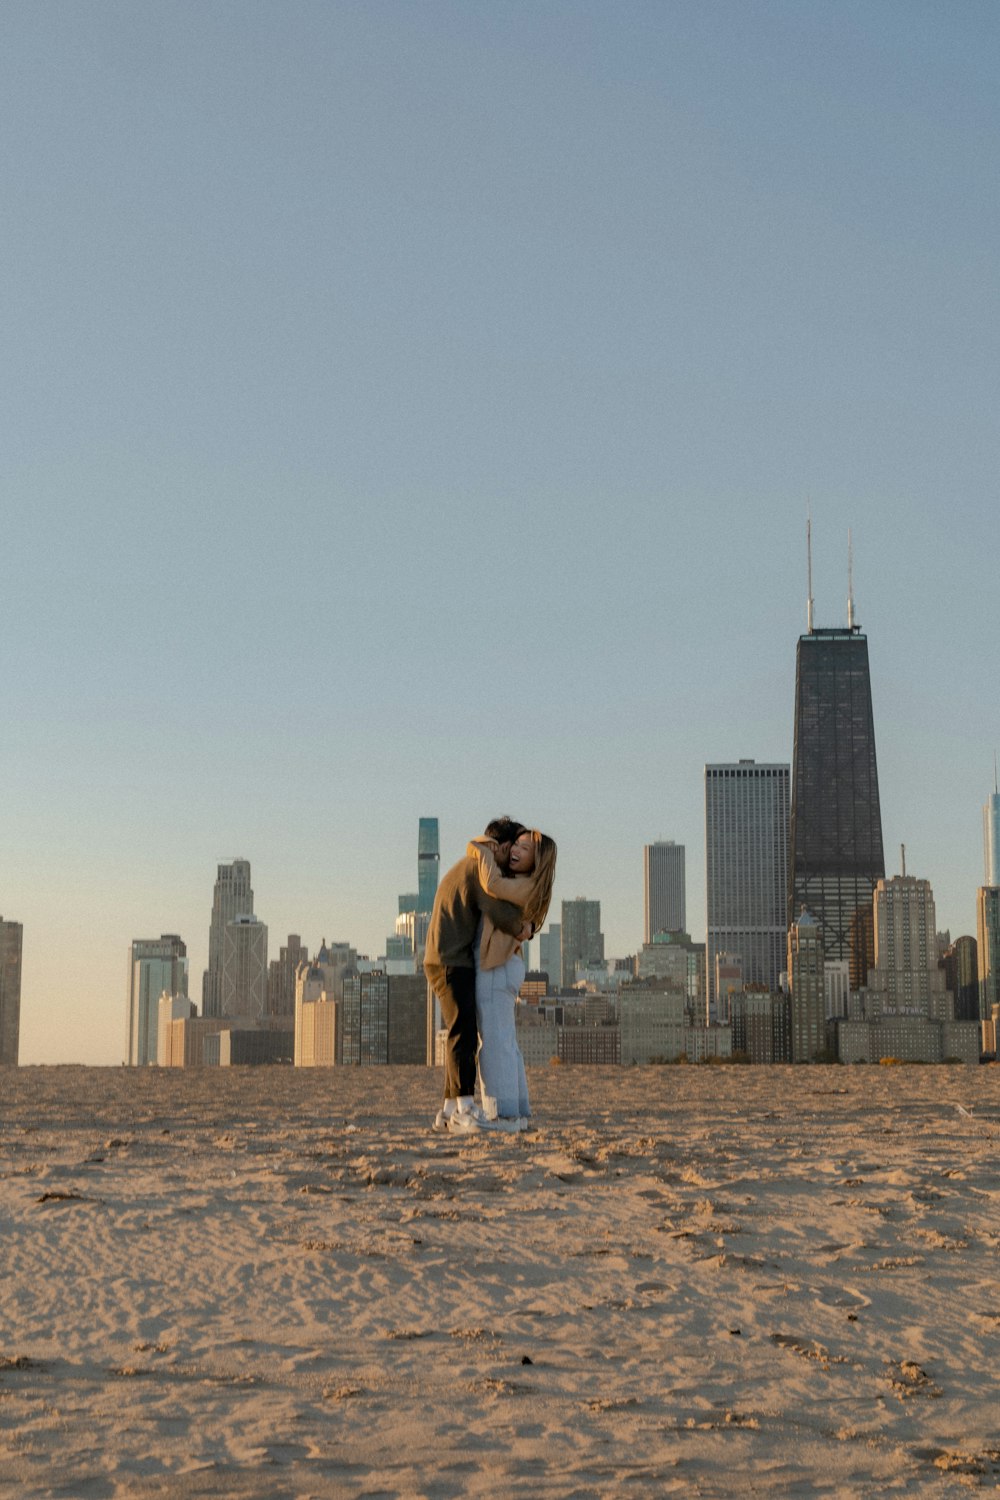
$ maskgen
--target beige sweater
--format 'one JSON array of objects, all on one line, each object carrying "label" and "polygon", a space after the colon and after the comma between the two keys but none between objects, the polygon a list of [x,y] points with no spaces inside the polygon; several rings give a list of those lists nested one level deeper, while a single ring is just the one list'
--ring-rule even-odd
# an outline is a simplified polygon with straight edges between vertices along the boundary
[{"label": "beige sweater", "polygon": [[[534,875],[504,875],[495,861],[495,842],[486,838],[478,838],[468,842],[467,856],[477,861],[480,884],[488,895],[521,908],[527,904],[534,890]],[[495,926],[488,913],[484,909],[482,937],[480,947],[480,969],[488,970],[500,967],[522,946],[518,940]]]}]

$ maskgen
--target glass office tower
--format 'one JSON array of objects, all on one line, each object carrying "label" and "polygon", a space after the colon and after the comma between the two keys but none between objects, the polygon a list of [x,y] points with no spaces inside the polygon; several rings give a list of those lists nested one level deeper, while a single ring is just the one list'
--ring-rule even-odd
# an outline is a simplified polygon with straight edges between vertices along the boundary
[{"label": "glass office tower", "polygon": [[744,759],[737,762],[705,765],[706,897],[706,977],[711,1013],[718,1019],[716,959],[720,953],[740,958],[742,983],[762,984],[775,993],[787,958],[787,870],[789,815],[789,765]]},{"label": "glass office tower", "polygon": [[1000,794],[993,792],[983,808],[984,838],[984,865],[985,869],[984,880],[986,886],[1000,887]]},{"label": "glass office tower", "polygon": [[885,874],[867,638],[853,624],[841,629],[812,629],[798,641],[788,881],[788,921],[790,926],[804,907],[822,926],[825,960],[849,959],[851,988],[861,987],[874,960],[872,918],[874,886]]},{"label": "glass office tower", "polygon": [[686,931],[685,846],[671,841],[657,841],[644,847],[644,943],[651,943],[658,933]]},{"label": "glass office tower", "polygon": [[439,826],[437,818],[420,818],[418,830],[418,897],[417,912],[428,913],[432,911],[438,883],[440,858],[439,851]]}]

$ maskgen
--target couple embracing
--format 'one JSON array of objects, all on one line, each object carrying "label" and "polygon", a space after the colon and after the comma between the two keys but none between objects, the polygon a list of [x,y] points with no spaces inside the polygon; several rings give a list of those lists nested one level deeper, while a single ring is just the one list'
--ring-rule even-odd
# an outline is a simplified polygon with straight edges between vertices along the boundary
[{"label": "couple embracing", "polygon": [[[484,835],[469,842],[465,857],[449,870],[439,883],[427,937],[424,970],[440,1004],[445,1036],[445,1098],[433,1127],[458,1132],[496,1129],[514,1131],[525,1128],[530,1111],[525,1071],[515,1032],[515,1002],[526,972],[520,946],[543,926],[551,897],[557,852],[554,840],[505,816],[488,824]],[[474,1101],[478,1063],[481,1105]]]}]

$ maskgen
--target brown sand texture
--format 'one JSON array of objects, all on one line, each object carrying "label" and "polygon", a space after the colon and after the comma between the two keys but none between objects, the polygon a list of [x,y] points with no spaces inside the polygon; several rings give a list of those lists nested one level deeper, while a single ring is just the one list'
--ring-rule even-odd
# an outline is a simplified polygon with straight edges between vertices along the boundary
[{"label": "brown sand texture", "polygon": [[1000,1300],[997,1295],[999,1101],[996,1068],[549,1068],[530,1075],[536,1121],[527,1135],[456,1138],[430,1131],[441,1079],[426,1069],[230,1070],[21,1069],[0,1074],[0,1493],[6,1496],[464,1497],[942,1495],[1000,1484]]}]

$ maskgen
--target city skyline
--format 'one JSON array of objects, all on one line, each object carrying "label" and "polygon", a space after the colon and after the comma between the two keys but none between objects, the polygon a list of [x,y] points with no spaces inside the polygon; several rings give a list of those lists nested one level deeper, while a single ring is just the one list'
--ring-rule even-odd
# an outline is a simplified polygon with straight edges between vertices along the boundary
[{"label": "city skyline", "polygon": [[[997,355],[991,313],[1000,213],[990,168],[1000,146],[996,7],[883,4],[622,5],[379,6],[122,5],[63,7],[14,5],[0,62],[7,244],[3,565],[0,911],[24,927],[20,1061],[117,1063],[122,1050],[123,956],[136,936],[178,932],[188,946],[194,999],[207,962],[207,890],[219,861],[252,860],[257,914],[271,932],[383,951],[399,892],[414,890],[413,820],[435,815],[445,869],[489,818],[507,810],[558,839],[557,903],[584,891],[600,903],[608,953],[635,952],[642,939],[642,847],[663,835],[685,846],[691,937],[704,937],[703,765],[792,760],[794,646],[805,625],[804,522],[812,508],[816,624],[843,620],[851,526],[855,589],[870,645],[884,847],[932,882],[941,926],[973,935],[1000,710],[982,684],[996,569]],[[62,956],[71,950],[83,979],[67,1004]]]},{"label": "city skyline", "polygon": [[[211,927],[219,921],[220,884],[224,876],[230,878],[236,874],[238,878],[238,893],[222,897],[224,911],[226,903],[240,905],[240,895],[247,892],[251,898],[254,893],[249,888],[251,861],[242,859],[238,859],[228,863],[219,864],[214,907]],[[641,945],[646,905],[645,891],[643,887],[635,909],[628,921],[635,936],[631,945],[614,948],[609,944],[605,944],[608,957],[625,957],[638,952]],[[952,925],[950,929],[953,941],[961,936],[975,937],[980,920],[978,908],[979,904],[979,891],[976,887],[973,896],[973,921],[960,929]],[[364,952],[374,958],[384,951],[386,943],[385,937],[365,948],[363,944],[356,943],[352,935],[343,933],[329,940],[333,942],[345,941],[351,943],[359,953]],[[557,920],[559,909],[554,898],[546,928],[554,927],[557,933],[560,925]],[[380,927],[380,919],[376,917],[369,920],[368,926],[372,932]],[[267,976],[265,971],[258,980],[263,986],[262,992],[266,997],[267,987]],[[645,866],[648,848],[653,847],[648,844],[642,847],[643,866]],[[27,1063],[49,1060],[44,1058],[21,1058],[22,1062]],[[693,924],[695,939],[699,939],[698,924]],[[419,819],[421,826],[438,820]],[[220,929],[220,941],[225,929],[227,923],[223,923]],[[594,897],[593,905],[600,906],[600,897]],[[112,1062],[123,1059],[108,1057],[103,1061]],[[707,938],[707,927],[701,932],[701,938]],[[60,1058],[59,1061],[75,1061],[75,1058]],[[210,930],[209,941],[205,946],[208,952],[212,934]],[[207,971],[204,977],[207,988],[209,975]],[[744,761],[743,765],[753,765],[752,761]],[[388,909],[392,909],[391,897],[388,902]],[[653,845],[664,842],[664,840],[653,841]],[[198,946],[196,942],[193,946],[197,954]],[[782,769],[787,773],[788,767],[772,769]],[[132,940],[133,946],[141,940]],[[260,923],[264,927],[266,940],[266,924]],[[126,1046],[126,1059],[130,1049]],[[743,979],[749,979],[750,975],[746,974]],[[639,883],[644,887],[644,879]],[[719,770],[719,766],[710,769]],[[575,901],[567,904],[576,905]],[[131,1006],[126,1006],[128,1012]]]},{"label": "city skyline", "polygon": [[[231,862],[219,864],[211,927],[219,923],[220,913],[228,912],[228,908],[245,904],[245,897],[253,905],[253,892],[249,884],[250,878],[251,860],[237,859]],[[641,944],[646,903],[643,879],[640,883],[643,887],[635,910],[627,920],[636,936],[631,946],[613,947],[607,943],[606,950],[609,957],[624,957],[637,952]],[[953,941],[960,936],[975,936],[979,919],[978,908],[979,896],[977,887],[974,893],[972,902],[974,913],[973,921],[960,930],[952,926],[951,933]],[[366,947],[356,942],[352,934],[342,934],[330,941],[348,941],[360,952],[365,952],[374,957],[385,949],[385,938]],[[553,925],[558,932],[559,923],[555,920],[559,909],[554,898],[546,928]],[[233,880],[235,876],[235,887],[220,897],[220,889],[224,880]],[[437,819],[419,818],[419,825],[422,830],[431,824],[437,824]],[[646,861],[646,852],[649,848],[665,841],[655,840],[651,843],[643,846],[643,867]],[[378,917],[369,920],[369,929],[373,931],[379,928],[380,922]],[[220,926],[220,943],[228,921],[224,920]],[[22,1058],[22,1062],[45,1061],[49,1059]],[[210,951],[212,933],[210,929],[206,951]],[[698,924],[693,924],[695,938],[699,937]],[[203,980],[207,988],[210,982],[207,971]],[[109,1056],[103,1061],[110,1062],[121,1060]],[[600,905],[600,897],[594,897],[594,904]],[[391,897],[388,902],[388,910],[393,910]],[[60,1058],[59,1061],[74,1061],[74,1058]],[[707,927],[700,935],[707,938]],[[197,942],[193,946],[196,953],[198,948]],[[744,765],[753,765],[748,761],[743,761]],[[266,992],[266,976],[264,976],[264,987]],[[982,820],[982,807],[979,814]]]}]

